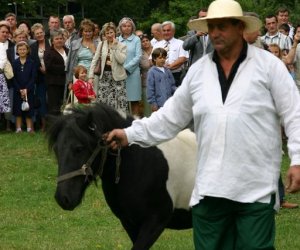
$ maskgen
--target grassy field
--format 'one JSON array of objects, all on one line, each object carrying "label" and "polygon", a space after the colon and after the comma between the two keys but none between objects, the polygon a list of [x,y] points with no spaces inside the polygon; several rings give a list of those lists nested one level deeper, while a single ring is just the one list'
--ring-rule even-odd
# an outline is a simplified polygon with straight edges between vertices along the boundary
[{"label": "grassy field", "polygon": [[[0,164],[1,168],[0,181],[0,249],[93,249],[116,250],[130,249],[131,243],[120,223],[112,214],[105,202],[100,187],[91,186],[88,190],[83,202],[78,208],[71,212],[64,211],[58,206],[53,198],[56,184],[56,163],[53,155],[48,152],[47,145],[43,135],[37,132],[34,136],[25,133],[19,134],[0,132]],[[300,209],[293,210],[281,210],[276,217],[277,231],[276,245],[278,250],[300,250]],[[191,230],[178,231],[166,230],[153,247],[152,250],[188,250],[193,249],[192,234]],[[300,203],[300,194],[288,195],[287,200]],[[283,163],[283,173],[285,173],[289,162],[286,156]]]}]

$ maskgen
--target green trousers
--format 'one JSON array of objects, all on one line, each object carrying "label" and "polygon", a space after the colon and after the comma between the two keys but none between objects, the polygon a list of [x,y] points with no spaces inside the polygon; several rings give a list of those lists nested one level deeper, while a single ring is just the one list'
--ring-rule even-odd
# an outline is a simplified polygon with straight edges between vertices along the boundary
[{"label": "green trousers", "polygon": [[195,250],[257,250],[271,250],[275,249],[274,245],[275,237],[275,211],[273,207],[275,202],[275,195],[273,195],[270,204],[260,203],[242,203],[222,198],[206,197],[198,204],[192,208],[193,220],[194,238]]}]

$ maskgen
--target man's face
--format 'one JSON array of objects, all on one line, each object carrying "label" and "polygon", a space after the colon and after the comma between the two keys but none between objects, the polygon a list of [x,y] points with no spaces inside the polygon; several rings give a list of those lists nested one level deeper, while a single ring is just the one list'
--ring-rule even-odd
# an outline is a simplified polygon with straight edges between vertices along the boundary
[{"label": "man's face", "polygon": [[13,16],[9,16],[5,19],[8,23],[9,21],[9,24],[11,28],[15,28],[17,24],[16,18]]},{"label": "man's face", "polygon": [[272,35],[276,33],[277,31],[277,22],[275,17],[270,17],[272,18],[266,18],[265,21],[265,28],[267,29],[268,33]]},{"label": "man's face", "polygon": [[278,24],[288,23],[289,19],[289,15],[288,11],[284,12],[279,12],[277,16],[278,22]]},{"label": "man's face", "polygon": [[49,28],[49,30],[59,29],[60,27],[60,22],[59,18],[54,17],[50,17],[49,20],[48,24]]},{"label": "man's face", "polygon": [[233,24],[231,20],[229,19],[214,19],[210,20],[207,20],[208,30],[209,35],[214,47],[217,52],[223,54],[231,51],[238,43],[242,38],[244,29],[242,24],[241,23]]},{"label": "man's face", "polygon": [[8,39],[9,35],[9,32],[8,27],[4,26],[3,25],[0,29],[0,42],[4,42]]},{"label": "man's face", "polygon": [[207,16],[207,12],[201,11],[198,13],[198,17],[201,18],[202,18]]},{"label": "man's face", "polygon": [[258,31],[253,31],[255,32],[248,33],[244,33],[244,39],[250,44],[251,44],[255,43],[257,39],[260,34],[260,32]]},{"label": "man's face", "polygon": [[72,32],[75,26],[75,24],[72,19],[72,18],[71,18],[68,17],[64,19],[63,23],[64,27],[67,31]]},{"label": "man's face", "polygon": [[166,24],[168,25],[164,25],[162,28],[162,31],[163,39],[167,41],[171,40],[174,36],[175,32],[175,30],[173,30],[170,24]]},{"label": "man's face", "polygon": [[162,35],[162,34],[161,30],[157,27],[156,26],[151,28],[151,33],[152,35],[155,39],[160,40]]}]

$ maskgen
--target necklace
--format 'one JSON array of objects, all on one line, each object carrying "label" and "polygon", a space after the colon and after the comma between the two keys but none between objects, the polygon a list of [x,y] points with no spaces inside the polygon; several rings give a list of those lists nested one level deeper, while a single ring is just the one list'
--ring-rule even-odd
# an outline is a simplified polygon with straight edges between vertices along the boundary
[{"label": "necklace", "polygon": [[82,42],[82,46],[88,49],[91,47],[92,43],[90,43]]}]

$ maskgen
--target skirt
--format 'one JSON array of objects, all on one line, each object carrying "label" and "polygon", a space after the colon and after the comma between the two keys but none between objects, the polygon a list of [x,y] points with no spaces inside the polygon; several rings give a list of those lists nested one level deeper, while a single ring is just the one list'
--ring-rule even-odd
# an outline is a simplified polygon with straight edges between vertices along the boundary
[{"label": "skirt", "polygon": [[128,113],[128,106],[126,94],[126,87],[125,82],[124,80],[120,81],[115,81],[112,76],[112,72],[110,71],[104,71],[101,79],[99,79],[97,91],[98,91],[97,96],[97,102],[101,102],[106,104],[118,111],[120,111],[125,114]]},{"label": "skirt", "polygon": [[9,95],[9,91],[7,85],[4,75],[5,74],[0,74],[0,113],[7,113],[11,111],[11,107]]}]

